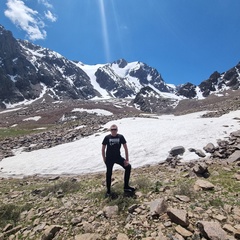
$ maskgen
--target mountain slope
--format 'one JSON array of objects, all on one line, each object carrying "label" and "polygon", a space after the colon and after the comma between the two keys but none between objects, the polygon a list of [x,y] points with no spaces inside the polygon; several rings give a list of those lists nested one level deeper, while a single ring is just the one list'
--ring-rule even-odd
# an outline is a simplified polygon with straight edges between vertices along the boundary
[{"label": "mountain slope", "polygon": [[186,83],[179,86],[170,85],[165,82],[158,71],[144,63],[140,62],[134,62],[128,63],[125,59],[120,59],[112,63],[92,65],[86,65],[80,62],[72,61],[52,50],[35,45],[27,41],[18,40],[13,37],[11,32],[6,30],[0,24],[0,107],[4,108],[14,103],[39,99],[40,98],[45,101],[76,99],[81,99],[85,100],[97,98],[132,98],[136,107],[144,111],[153,112],[166,111],[170,108],[174,108],[181,99],[203,99],[212,94],[218,95],[223,93],[227,90],[235,90],[239,89],[240,81],[240,63],[226,72],[222,73],[214,72],[208,79],[203,81],[197,86],[191,83]]},{"label": "mountain slope", "polygon": [[96,97],[115,97],[119,98],[134,97],[141,88],[146,85],[151,85],[159,90],[168,92],[173,90],[167,86],[156,69],[150,67],[143,63],[139,62],[128,63],[122,59],[110,64],[90,66],[85,65],[79,62],[75,62],[67,59],[55,52],[45,48],[33,44],[27,41],[17,40],[12,36],[11,32],[7,31],[2,27],[0,27],[0,57],[1,61],[0,72],[1,76],[0,80],[3,87],[0,93],[0,100],[4,103],[14,103],[28,99],[28,100],[40,97],[43,92],[55,100],[74,99],[90,99]]},{"label": "mountain slope", "polygon": [[239,89],[240,85],[240,63],[237,64],[237,65],[227,71],[220,74],[219,72],[215,71],[208,79],[203,81],[197,86],[193,84],[189,83],[184,84],[180,86],[177,92],[178,95],[184,96],[191,99],[194,98],[198,98],[196,99],[208,97],[211,94],[215,94],[217,95],[222,93],[227,90],[235,90]]}]

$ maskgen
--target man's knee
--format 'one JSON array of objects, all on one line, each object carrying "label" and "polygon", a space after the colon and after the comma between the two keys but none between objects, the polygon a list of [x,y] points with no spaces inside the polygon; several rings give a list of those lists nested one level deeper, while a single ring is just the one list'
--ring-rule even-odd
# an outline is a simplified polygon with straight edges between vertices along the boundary
[{"label": "man's knee", "polygon": [[111,176],[112,174],[112,170],[107,170],[106,173],[107,176]]},{"label": "man's knee", "polygon": [[128,164],[125,168],[125,170],[131,170],[131,164]]}]

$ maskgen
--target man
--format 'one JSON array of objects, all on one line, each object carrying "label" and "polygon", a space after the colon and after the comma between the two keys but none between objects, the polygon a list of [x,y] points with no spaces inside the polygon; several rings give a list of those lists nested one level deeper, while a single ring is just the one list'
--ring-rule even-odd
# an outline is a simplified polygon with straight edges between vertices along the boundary
[{"label": "man", "polygon": [[[124,191],[127,192],[134,192],[135,189],[129,186],[129,182],[131,170],[131,166],[129,163],[129,157],[127,144],[125,139],[123,135],[119,134],[118,133],[118,128],[115,124],[110,127],[111,134],[107,135],[104,139],[102,143],[102,153],[103,161],[105,162],[106,166],[106,183],[107,191],[106,196],[110,196],[111,192],[111,180],[113,167],[115,163],[120,165],[125,169],[124,180]],[[122,157],[120,151],[121,146],[122,144],[125,151],[125,159]]]}]

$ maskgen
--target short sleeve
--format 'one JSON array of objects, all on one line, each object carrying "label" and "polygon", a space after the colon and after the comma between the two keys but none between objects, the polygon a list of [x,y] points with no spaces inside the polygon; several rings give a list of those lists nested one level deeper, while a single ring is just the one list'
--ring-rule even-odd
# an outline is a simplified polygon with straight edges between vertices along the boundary
[{"label": "short sleeve", "polygon": [[121,142],[122,144],[126,144],[126,140],[122,134],[121,136]]},{"label": "short sleeve", "polygon": [[102,145],[107,145],[107,143],[108,137],[106,135],[102,142]]}]

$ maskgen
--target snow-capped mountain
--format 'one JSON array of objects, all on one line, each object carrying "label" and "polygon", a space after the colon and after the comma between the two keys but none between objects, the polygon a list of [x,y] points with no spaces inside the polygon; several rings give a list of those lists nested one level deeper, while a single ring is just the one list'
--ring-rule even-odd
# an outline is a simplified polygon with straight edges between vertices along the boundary
[{"label": "snow-capped mountain", "polygon": [[80,68],[85,71],[90,78],[91,83],[96,91],[101,94],[101,97],[107,97],[124,98],[129,97],[133,98],[140,91],[142,87],[146,86],[150,86],[164,92],[173,92],[173,89],[167,85],[161,77],[157,70],[141,62],[133,62],[129,63],[123,59],[116,61],[117,62],[101,65],[90,66],[88,65],[79,65]]},{"label": "snow-capped mountain", "polygon": [[206,97],[212,93],[218,93],[226,89],[238,89],[240,80],[240,64],[233,68],[221,74],[217,72],[213,73],[210,78],[204,81],[198,86],[188,83],[178,86],[170,85],[165,82],[158,71],[144,63],[135,61],[130,63],[123,59],[118,60],[112,63],[92,65],[86,65],[83,63],[69,60],[58,53],[26,41],[15,39],[10,32],[0,25],[0,107],[4,108],[9,104],[17,103],[26,100],[34,100],[40,98],[56,100],[75,99],[81,99],[85,100],[97,98],[133,98],[133,102],[142,110],[149,111],[154,111],[155,105],[161,105],[158,109],[166,108],[170,106],[175,106],[179,100],[185,98],[189,99],[196,98],[198,99]]},{"label": "snow-capped mountain", "polygon": [[0,30],[0,76],[1,86],[3,86],[0,91],[0,99],[2,103],[14,103],[28,99],[32,99],[39,98],[43,93],[56,100],[71,99],[91,99],[97,97],[107,97],[124,98],[129,97],[133,98],[139,92],[141,88],[148,85],[160,91],[167,92],[173,92],[173,89],[164,82],[157,70],[141,62],[135,62],[129,63],[122,59],[113,63],[105,64],[101,64],[90,66],[82,63],[69,60],[57,53],[48,49],[33,44],[27,41],[18,40],[13,37],[10,31],[6,31],[1,25]]},{"label": "snow-capped mountain", "polygon": [[215,71],[208,79],[203,81],[197,86],[193,84],[189,83],[184,84],[180,86],[177,92],[178,95],[184,96],[187,98],[195,98],[199,99],[207,97],[211,94],[215,94],[217,95],[227,90],[235,90],[239,89],[240,85],[240,64],[239,62],[236,66],[227,71],[220,74],[219,72]]}]

